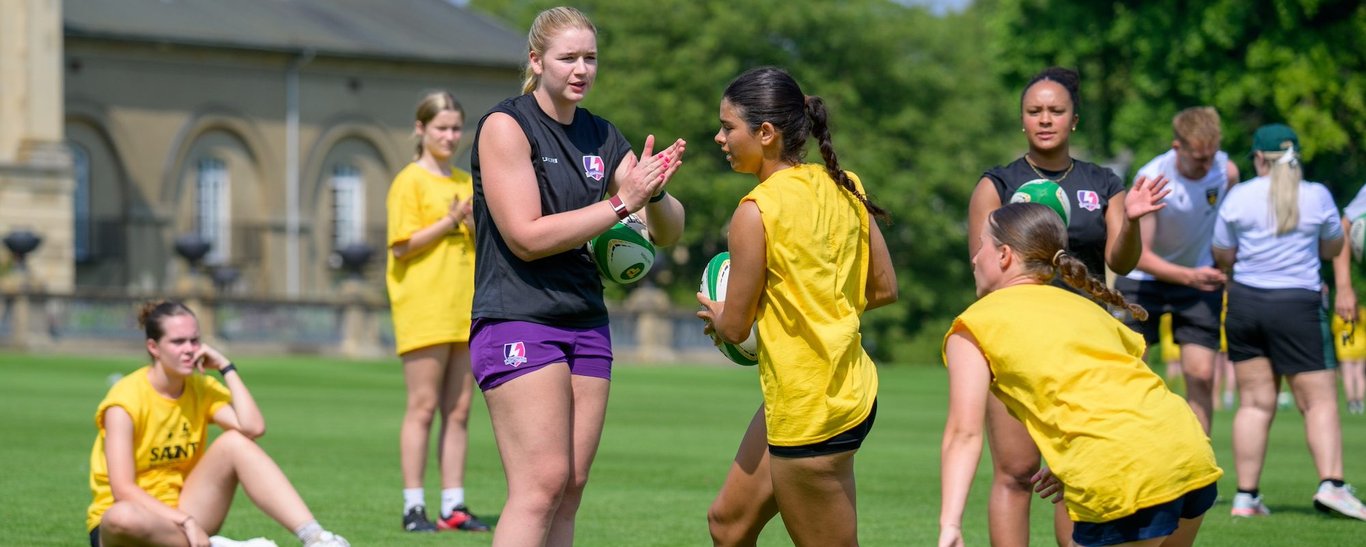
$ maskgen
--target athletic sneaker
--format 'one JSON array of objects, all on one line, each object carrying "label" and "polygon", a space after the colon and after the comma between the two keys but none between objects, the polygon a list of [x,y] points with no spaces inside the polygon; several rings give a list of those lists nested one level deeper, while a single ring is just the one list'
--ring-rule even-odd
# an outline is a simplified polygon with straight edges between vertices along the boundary
[{"label": "athletic sneaker", "polygon": [[343,537],[328,531],[324,531],[311,541],[305,544],[304,547],[350,547],[349,542]]},{"label": "athletic sneaker", "polygon": [[1282,391],[1278,393],[1277,400],[1277,407],[1280,409],[1288,409],[1293,405],[1294,401],[1292,394],[1287,391]]},{"label": "athletic sneaker", "polygon": [[419,505],[408,510],[403,519],[403,527],[405,531],[412,532],[434,532],[438,529],[428,518],[425,512],[425,506]]},{"label": "athletic sneaker", "polygon": [[1366,412],[1366,401],[1352,401],[1348,403],[1349,412],[1350,414],[1361,415]]},{"label": "athletic sneaker", "polygon": [[1356,519],[1366,520],[1366,509],[1363,504],[1355,495],[1355,489],[1349,485],[1338,487],[1324,480],[1320,485],[1317,492],[1313,498],[1315,508],[1322,512],[1335,514]]},{"label": "athletic sneaker", "polygon": [[436,522],[437,528],[441,530],[457,530],[481,532],[489,531],[491,527],[481,521],[467,509],[465,505],[462,504],[455,507],[451,514],[443,517]]},{"label": "athletic sneaker", "polygon": [[254,538],[243,540],[234,540],[220,536],[212,536],[209,539],[211,547],[279,547],[274,541],[263,537]]},{"label": "athletic sneaker", "polygon": [[1232,506],[1231,515],[1237,517],[1250,517],[1265,516],[1270,514],[1269,509],[1263,504],[1261,495],[1254,497],[1250,494],[1239,492],[1234,497]]}]

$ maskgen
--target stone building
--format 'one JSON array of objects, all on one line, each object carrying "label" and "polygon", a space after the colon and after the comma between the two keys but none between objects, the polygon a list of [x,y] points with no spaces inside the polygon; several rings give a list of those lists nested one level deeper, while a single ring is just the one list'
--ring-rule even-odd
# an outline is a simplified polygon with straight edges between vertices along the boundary
[{"label": "stone building", "polygon": [[[386,192],[392,176],[414,156],[413,109],[425,90],[448,89],[465,105],[470,128],[497,101],[519,90],[525,35],[448,0],[3,0],[0,21],[0,192],[0,235],[25,227],[44,239],[28,265],[47,290],[151,293],[168,289],[185,267],[171,249],[176,238],[193,234],[213,244],[205,261],[226,294],[252,298],[319,298],[336,288],[335,250],[361,242],[376,248],[370,278],[382,279]],[[458,162],[467,165],[470,131]]]}]

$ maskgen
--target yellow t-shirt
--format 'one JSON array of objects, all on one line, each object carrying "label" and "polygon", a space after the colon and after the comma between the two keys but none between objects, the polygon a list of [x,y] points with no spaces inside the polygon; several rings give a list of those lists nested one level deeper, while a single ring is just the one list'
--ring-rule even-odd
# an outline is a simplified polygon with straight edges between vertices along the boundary
[{"label": "yellow t-shirt", "polygon": [[[474,284],[475,249],[472,231],[462,224],[434,244],[401,260],[388,253],[386,277],[398,354],[442,343],[467,342],[469,338]],[[472,176],[453,167],[450,178],[437,175],[412,162],[395,177],[387,196],[388,232],[388,248],[408,240],[416,231],[432,224],[448,213],[453,199],[469,199],[473,192]]]},{"label": "yellow t-shirt", "polygon": [[98,525],[103,514],[114,501],[108,480],[108,471],[104,445],[106,433],[104,426],[105,411],[114,405],[123,408],[132,418],[136,481],[139,487],[170,507],[176,507],[184,480],[197,463],[206,447],[207,427],[216,412],[231,399],[230,392],[218,381],[203,375],[193,375],[187,378],[183,393],[176,399],[167,399],[153,388],[148,377],[150,367],[142,367],[114,384],[99,405],[94,416],[98,432],[90,457],[90,485],[94,499],[87,511],[87,531]]},{"label": "yellow t-shirt", "polygon": [[[877,395],[878,379],[874,364],[861,346],[860,317],[867,304],[866,286],[869,264],[869,217],[863,205],[849,192],[838,186],[819,165],[804,164],[779,171],[753,189],[743,200],[754,201],[760,209],[766,237],[767,272],[756,319],[759,344],[759,373],[765,403],[768,443],[778,446],[800,446],[824,441],[865,421]],[[857,177],[849,174],[861,192]]]},{"label": "yellow t-shirt", "polygon": [[991,391],[1025,427],[1053,471],[1065,485],[1065,498],[1071,519],[1080,522],[1106,522],[1130,515],[1140,509],[1168,502],[1221,477],[1210,442],[1185,400],[1169,391],[1143,361],[1143,338],[1084,297],[1049,285],[1018,285],[994,291],[973,304],[955,320],[948,334],[967,329],[977,340],[993,373]]},{"label": "yellow t-shirt", "polygon": [[1358,321],[1354,323],[1351,331],[1350,342],[1344,339],[1344,335],[1349,332],[1348,325],[1337,313],[1332,313],[1332,332],[1338,362],[1366,360],[1366,331],[1361,323],[1366,319],[1366,308],[1358,307]]}]

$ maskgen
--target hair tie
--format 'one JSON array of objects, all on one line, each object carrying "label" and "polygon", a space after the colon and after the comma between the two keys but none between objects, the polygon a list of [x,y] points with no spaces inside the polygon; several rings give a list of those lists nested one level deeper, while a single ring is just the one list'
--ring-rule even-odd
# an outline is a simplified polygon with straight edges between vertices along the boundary
[{"label": "hair tie", "polygon": [[1292,143],[1285,151],[1280,158],[1275,161],[1276,164],[1296,166],[1295,146]]},{"label": "hair tie", "polygon": [[1055,267],[1059,266],[1060,261],[1062,257],[1065,253],[1065,250],[1059,249],[1053,256],[1051,264]]}]

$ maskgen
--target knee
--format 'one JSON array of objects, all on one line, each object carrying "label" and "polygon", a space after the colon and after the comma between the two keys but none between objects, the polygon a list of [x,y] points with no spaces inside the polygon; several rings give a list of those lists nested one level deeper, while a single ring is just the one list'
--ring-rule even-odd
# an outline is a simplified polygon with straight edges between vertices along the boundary
[{"label": "knee", "polygon": [[468,403],[462,405],[457,402],[449,405],[443,412],[443,420],[446,427],[456,427],[460,429],[467,429],[470,412]]},{"label": "knee", "polygon": [[255,446],[255,442],[251,438],[240,432],[235,430],[224,430],[212,443],[211,447],[222,447],[227,449],[238,450],[244,448],[248,445]]},{"label": "knee", "polygon": [[433,395],[422,393],[409,393],[406,406],[406,412],[405,419],[411,421],[420,421],[429,424],[436,411],[438,404],[437,398]]},{"label": "knee", "polygon": [[514,493],[509,491],[509,498],[515,495],[534,512],[548,514],[552,513],[557,509],[564,499],[571,481],[568,470],[555,470],[543,469],[534,480],[527,482],[520,492]]},{"label": "knee", "polygon": [[720,504],[713,503],[709,508],[707,514],[708,527],[714,546],[740,545],[744,536],[744,531],[737,524],[738,520],[737,516],[727,511]]},{"label": "knee", "polygon": [[138,537],[143,527],[140,525],[141,519],[140,510],[130,502],[115,502],[104,513],[99,524],[100,532],[102,537],[117,538],[127,538]]},{"label": "knee", "polygon": [[1035,458],[1026,458],[1021,460],[1013,460],[997,461],[993,478],[994,483],[1008,488],[1027,491],[1033,489],[1031,480],[1034,474],[1040,470],[1040,461]]}]

